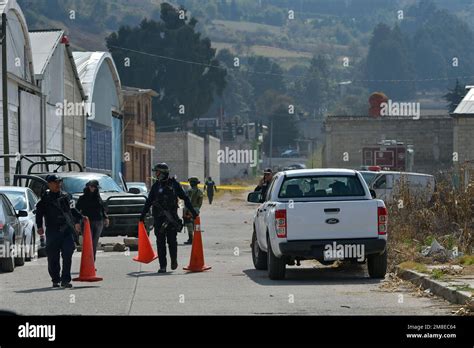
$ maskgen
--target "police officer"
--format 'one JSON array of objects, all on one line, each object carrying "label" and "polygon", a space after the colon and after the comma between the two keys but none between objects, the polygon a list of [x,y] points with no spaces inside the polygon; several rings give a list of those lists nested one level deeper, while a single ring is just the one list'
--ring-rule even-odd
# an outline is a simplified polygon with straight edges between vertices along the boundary
[{"label": "police officer", "polygon": [[269,186],[273,177],[273,173],[271,169],[272,168],[268,168],[264,170],[263,177],[255,189],[254,192],[261,192],[262,200],[263,201],[264,200]]},{"label": "police officer", "polygon": [[204,185],[204,190],[206,190],[210,206],[212,204],[214,193],[214,191],[217,192],[217,187],[215,183],[210,176],[209,176]]},{"label": "police officer", "polygon": [[[75,249],[75,234],[80,233],[82,216],[76,209],[70,207],[70,195],[61,191],[61,186],[62,180],[57,174],[53,174],[46,177],[49,189],[42,196],[36,207],[36,222],[39,236],[44,235],[43,222],[44,217],[46,224],[46,251],[48,262],[48,271],[53,283],[53,288],[71,288],[71,274],[72,256]],[[61,275],[60,255],[62,254],[63,264]]]},{"label": "police officer", "polygon": [[[195,211],[199,213],[202,205],[203,199],[203,192],[197,187],[200,182],[197,177],[192,177],[187,180],[190,184],[190,187],[187,193],[193,207],[194,207]],[[183,244],[192,244],[193,239],[194,225],[194,220],[190,211],[184,206],[183,212],[183,216],[184,224],[188,232],[188,240]]]},{"label": "police officer", "polygon": [[166,241],[168,245],[171,261],[171,269],[174,270],[178,267],[177,258],[177,233],[183,229],[182,221],[178,216],[177,212],[178,206],[178,198],[183,200],[187,209],[191,212],[193,218],[197,218],[198,214],[193,207],[188,197],[179,183],[173,178],[169,178],[169,166],[165,163],[159,163],[154,168],[157,181],[152,185],[139,221],[143,221],[151,206],[153,206],[152,211],[154,218],[154,229],[157,240],[157,245],[160,267],[158,273],[166,273],[167,262],[166,253]]}]

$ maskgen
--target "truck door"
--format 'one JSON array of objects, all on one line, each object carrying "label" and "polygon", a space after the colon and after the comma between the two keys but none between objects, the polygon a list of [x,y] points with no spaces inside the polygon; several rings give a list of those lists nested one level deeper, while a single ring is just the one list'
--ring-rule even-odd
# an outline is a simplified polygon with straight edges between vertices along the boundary
[{"label": "truck door", "polygon": [[389,174],[384,174],[378,177],[373,185],[373,189],[375,190],[377,198],[386,201],[391,199],[393,188],[393,175]]}]

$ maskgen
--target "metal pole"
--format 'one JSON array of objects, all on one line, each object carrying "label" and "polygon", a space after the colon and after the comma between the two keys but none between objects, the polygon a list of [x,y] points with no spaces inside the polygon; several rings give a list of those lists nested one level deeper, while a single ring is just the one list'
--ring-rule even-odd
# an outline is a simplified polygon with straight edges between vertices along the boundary
[{"label": "metal pole", "polygon": [[270,140],[269,159],[269,166],[272,167],[272,163],[273,147],[273,117],[271,117],[270,124],[271,129],[270,130]]},{"label": "metal pole", "polygon": [[[3,148],[4,154],[9,154],[10,151],[9,146],[9,133],[8,110],[8,93],[7,86],[8,88],[7,64],[8,66],[7,57],[7,49],[6,45],[7,37],[7,20],[6,13],[2,13],[2,18],[2,83],[2,92],[3,104],[2,102],[3,110],[2,114],[3,118]],[[8,186],[10,185],[10,160],[8,157],[4,157],[4,177],[5,185]]]}]

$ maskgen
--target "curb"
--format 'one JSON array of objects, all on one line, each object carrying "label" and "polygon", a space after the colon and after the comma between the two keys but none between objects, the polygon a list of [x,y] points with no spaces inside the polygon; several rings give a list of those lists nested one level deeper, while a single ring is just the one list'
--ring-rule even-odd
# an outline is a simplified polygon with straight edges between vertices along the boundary
[{"label": "curb", "polygon": [[460,291],[452,287],[450,287],[448,283],[441,282],[431,279],[426,275],[412,270],[401,269],[398,265],[395,272],[401,279],[409,281],[415,285],[420,286],[424,289],[430,289],[430,292],[443,298],[451,303],[456,304],[463,305],[467,305],[471,310],[474,309],[474,299],[469,293]]}]

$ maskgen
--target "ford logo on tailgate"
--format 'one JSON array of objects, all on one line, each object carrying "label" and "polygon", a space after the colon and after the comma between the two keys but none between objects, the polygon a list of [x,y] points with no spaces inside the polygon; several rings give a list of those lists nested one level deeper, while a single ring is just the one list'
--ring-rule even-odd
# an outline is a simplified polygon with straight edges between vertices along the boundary
[{"label": "ford logo on tailgate", "polygon": [[339,219],[335,218],[330,218],[325,221],[328,224],[335,224],[339,223]]}]

